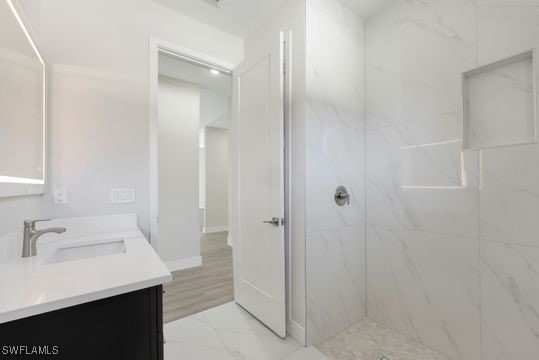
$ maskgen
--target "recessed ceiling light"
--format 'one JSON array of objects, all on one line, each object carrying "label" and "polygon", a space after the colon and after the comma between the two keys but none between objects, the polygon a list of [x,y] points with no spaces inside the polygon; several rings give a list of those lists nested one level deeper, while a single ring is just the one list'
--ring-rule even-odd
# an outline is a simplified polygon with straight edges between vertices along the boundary
[{"label": "recessed ceiling light", "polygon": [[219,75],[220,73],[219,71],[215,69],[211,69],[210,72],[214,75]]}]

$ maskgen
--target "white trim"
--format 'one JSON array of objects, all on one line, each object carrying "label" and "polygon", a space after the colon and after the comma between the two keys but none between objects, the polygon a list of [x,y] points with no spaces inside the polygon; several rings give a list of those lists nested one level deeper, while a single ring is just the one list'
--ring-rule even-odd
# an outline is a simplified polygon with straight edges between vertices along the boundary
[{"label": "white trim", "polygon": [[304,346],[306,345],[305,336],[305,328],[295,321],[289,318],[287,322],[287,330],[288,334],[292,336],[297,342]]},{"label": "white trim", "polygon": [[45,63],[32,38],[30,34],[19,13],[12,1],[13,0],[7,0],[7,3],[20,26],[25,34],[25,35],[30,43],[36,55],[39,59],[43,67],[45,67]]},{"label": "white trim", "polygon": [[226,226],[203,227],[203,233],[207,234],[210,233],[215,233],[228,231],[228,226],[225,225]]},{"label": "white trim", "polygon": [[196,256],[189,258],[176,260],[166,261],[165,264],[170,272],[197,267],[202,265],[202,257],[200,256]]},{"label": "white trim", "polygon": [[39,179],[24,178],[14,177],[4,176],[0,176],[0,183],[8,183],[29,184],[38,184],[43,185],[45,180]]},{"label": "white trim", "polygon": [[228,232],[227,240],[227,244],[228,246],[233,247],[233,241],[231,235],[230,237],[230,232]]},{"label": "white trim", "polygon": [[176,55],[181,59],[192,59],[199,63],[207,63],[209,66],[218,67],[230,72],[234,69],[234,65],[212,57],[206,54],[191,50],[158,38],[150,36],[149,39],[149,110],[150,132],[150,147],[149,151],[150,159],[150,177],[149,181],[150,189],[150,241],[153,248],[159,253],[159,228],[158,224],[159,208],[158,196],[159,194],[158,179],[158,107],[158,63],[159,53],[162,52],[170,56]]}]

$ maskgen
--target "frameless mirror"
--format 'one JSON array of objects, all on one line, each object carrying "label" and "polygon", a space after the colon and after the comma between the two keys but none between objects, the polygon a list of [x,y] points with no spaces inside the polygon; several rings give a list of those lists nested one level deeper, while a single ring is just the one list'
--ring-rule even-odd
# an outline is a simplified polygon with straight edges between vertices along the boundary
[{"label": "frameless mirror", "polygon": [[0,4],[0,197],[30,195],[43,193],[45,178],[45,65],[20,16],[20,12],[14,5],[11,0],[2,0]]}]

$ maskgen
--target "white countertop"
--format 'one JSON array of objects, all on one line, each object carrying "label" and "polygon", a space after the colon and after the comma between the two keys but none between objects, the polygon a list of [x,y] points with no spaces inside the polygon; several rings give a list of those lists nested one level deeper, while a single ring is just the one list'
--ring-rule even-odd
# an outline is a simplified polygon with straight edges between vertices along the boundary
[{"label": "white countertop", "polygon": [[[56,241],[38,241],[38,255],[30,258],[21,257],[0,263],[0,323],[6,322],[42,313],[163,284],[171,280],[171,274],[140,231],[136,230],[77,236],[72,238],[61,238]],[[126,252],[114,254],[56,263],[46,263],[50,255],[60,246],[110,238],[123,238]]]}]

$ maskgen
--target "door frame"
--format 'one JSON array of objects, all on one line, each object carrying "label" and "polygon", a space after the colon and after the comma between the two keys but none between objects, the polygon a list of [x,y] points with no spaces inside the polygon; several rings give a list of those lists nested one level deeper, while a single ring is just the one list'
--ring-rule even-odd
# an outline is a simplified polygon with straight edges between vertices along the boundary
[{"label": "door frame", "polygon": [[216,69],[227,74],[231,74],[235,65],[200,52],[180,46],[162,39],[150,36],[149,39],[149,145],[149,179],[150,209],[149,242],[154,249],[159,255],[159,226],[158,222],[159,208],[159,188],[158,165],[158,76],[159,78],[158,63],[159,55],[164,54],[174,57],[180,60],[207,67]]}]

